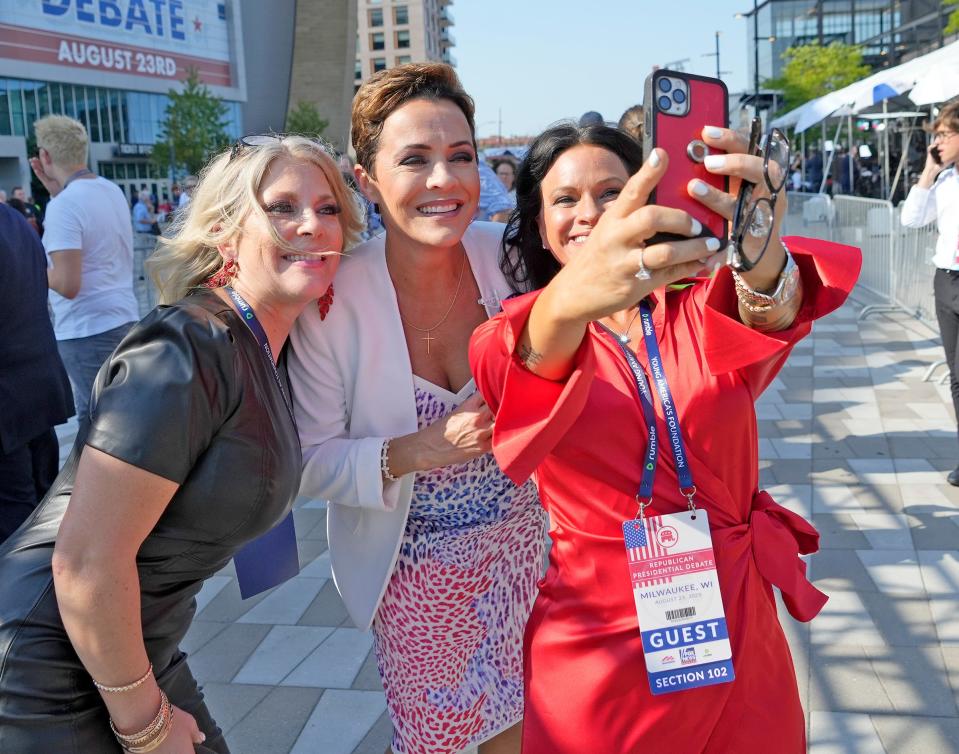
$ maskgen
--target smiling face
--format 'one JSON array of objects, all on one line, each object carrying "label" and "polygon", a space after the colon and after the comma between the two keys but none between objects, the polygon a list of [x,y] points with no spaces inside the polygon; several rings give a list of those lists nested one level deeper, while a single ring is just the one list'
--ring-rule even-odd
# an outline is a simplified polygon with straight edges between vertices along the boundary
[{"label": "smiling face", "polygon": [[[339,261],[339,253],[343,247],[343,233],[340,221],[340,210],[323,170],[313,162],[281,155],[271,163],[262,180],[256,198],[266,214],[252,212],[245,218],[238,240],[220,248],[224,257],[236,259],[239,269],[235,282],[236,289],[257,301],[277,306],[302,305],[323,295],[331,283]],[[293,251],[278,245],[270,232],[270,227]]]},{"label": "smiling face", "polygon": [[580,144],[565,151],[557,158],[543,179],[540,186],[542,205],[538,223],[543,244],[561,264],[565,264],[573,253],[583,245],[608,205],[616,199],[629,177],[627,170],[618,156],[605,148],[592,145]]},{"label": "smiling face", "polygon": [[459,243],[477,209],[480,187],[472,135],[467,121],[461,110],[452,101],[415,99],[399,107],[385,119],[373,165],[373,175],[358,168],[357,177],[363,191],[378,204],[390,241],[405,241],[431,247],[448,247]]}]

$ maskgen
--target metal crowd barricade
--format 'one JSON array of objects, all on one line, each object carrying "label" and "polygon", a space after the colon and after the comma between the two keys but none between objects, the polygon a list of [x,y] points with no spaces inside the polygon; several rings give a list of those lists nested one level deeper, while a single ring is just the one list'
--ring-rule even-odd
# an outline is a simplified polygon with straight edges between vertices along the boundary
[{"label": "metal crowd barricade", "polygon": [[[919,228],[909,228],[901,225],[900,212],[889,201],[842,195],[833,197],[823,194],[797,193],[788,194],[789,204],[784,226],[786,233],[826,239],[859,247],[863,255],[863,268],[858,284],[880,298],[884,303],[867,305],[859,314],[860,321],[877,312],[904,311],[934,328],[933,278],[935,270],[932,260],[938,236],[935,223]],[[938,361],[930,366],[923,379],[928,382],[944,361]]]},{"label": "metal crowd barricade", "polygon": [[147,233],[134,233],[134,245],[133,250],[134,254],[133,277],[134,290],[137,301],[140,318],[144,316],[156,306],[158,302],[157,292],[145,268],[144,263],[153,252],[157,242],[157,236]]}]

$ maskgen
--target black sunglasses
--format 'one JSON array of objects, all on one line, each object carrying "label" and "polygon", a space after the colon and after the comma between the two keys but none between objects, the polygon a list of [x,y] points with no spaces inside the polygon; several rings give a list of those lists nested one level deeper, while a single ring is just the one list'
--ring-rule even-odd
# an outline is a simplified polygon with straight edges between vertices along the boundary
[{"label": "black sunglasses", "polygon": [[761,140],[762,126],[761,119],[753,118],[751,125],[747,154],[763,157],[763,180],[770,196],[752,199],[756,184],[742,179],[733,215],[733,227],[728,248],[729,265],[738,271],[749,271],[757,265],[766,251],[775,225],[775,211],[777,200],[785,185],[789,167],[790,147],[788,139],[778,128],[771,129]]}]

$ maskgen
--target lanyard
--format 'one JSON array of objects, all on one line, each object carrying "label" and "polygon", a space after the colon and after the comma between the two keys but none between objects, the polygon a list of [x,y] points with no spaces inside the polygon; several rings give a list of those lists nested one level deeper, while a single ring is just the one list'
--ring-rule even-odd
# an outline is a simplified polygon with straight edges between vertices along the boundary
[{"label": "lanyard", "polygon": [[[662,408],[669,436],[669,444],[674,457],[681,492],[687,498],[690,511],[695,509],[694,497],[696,490],[689,465],[678,417],[664,370],[653,324],[652,312],[647,301],[640,302],[640,317],[653,380]],[[639,517],[643,519],[645,510],[651,503],[659,449],[655,410],[650,386],[642,367],[635,355],[627,345],[614,338],[625,357],[635,380],[647,432],[647,449],[643,464],[642,477],[636,499],[639,506]]]},{"label": "lanyard", "polygon": [[87,168],[82,168],[69,176],[66,180],[63,185],[63,190],[73,181],[77,178],[82,177],[88,175],[94,175],[93,171],[92,171]]},{"label": "lanyard", "polygon": [[285,406],[296,428],[296,421],[281,380],[266,333],[251,307],[241,295],[230,286],[226,286],[225,290],[231,298],[243,320],[255,338],[270,366]]}]

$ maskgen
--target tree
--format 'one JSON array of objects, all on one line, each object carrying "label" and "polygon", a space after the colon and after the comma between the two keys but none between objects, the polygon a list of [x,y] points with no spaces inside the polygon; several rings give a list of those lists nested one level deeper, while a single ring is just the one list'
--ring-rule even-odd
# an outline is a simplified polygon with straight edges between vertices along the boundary
[{"label": "tree", "polygon": [[224,148],[230,141],[227,131],[228,123],[225,119],[228,108],[221,99],[211,94],[208,88],[200,82],[196,69],[190,69],[183,83],[182,91],[170,90],[168,96],[170,100],[161,123],[161,137],[153,148],[153,160],[164,172],[171,167],[183,169],[188,173],[198,173],[212,155]]},{"label": "tree", "polygon": [[318,138],[329,125],[329,121],[321,117],[317,108],[312,102],[300,100],[287,115],[286,132],[294,134],[298,134],[312,138]]},{"label": "tree", "polygon": [[767,88],[782,90],[784,95],[783,109],[790,110],[806,102],[857,81],[870,73],[871,68],[862,61],[862,47],[837,42],[827,46],[807,45],[789,48],[782,56],[785,63],[780,78],[767,82]]},{"label": "tree", "polygon": [[[946,34],[959,33],[959,7],[957,7],[949,16],[947,25],[944,31]],[[959,6],[959,1],[959,0],[945,0],[945,6]]]}]

